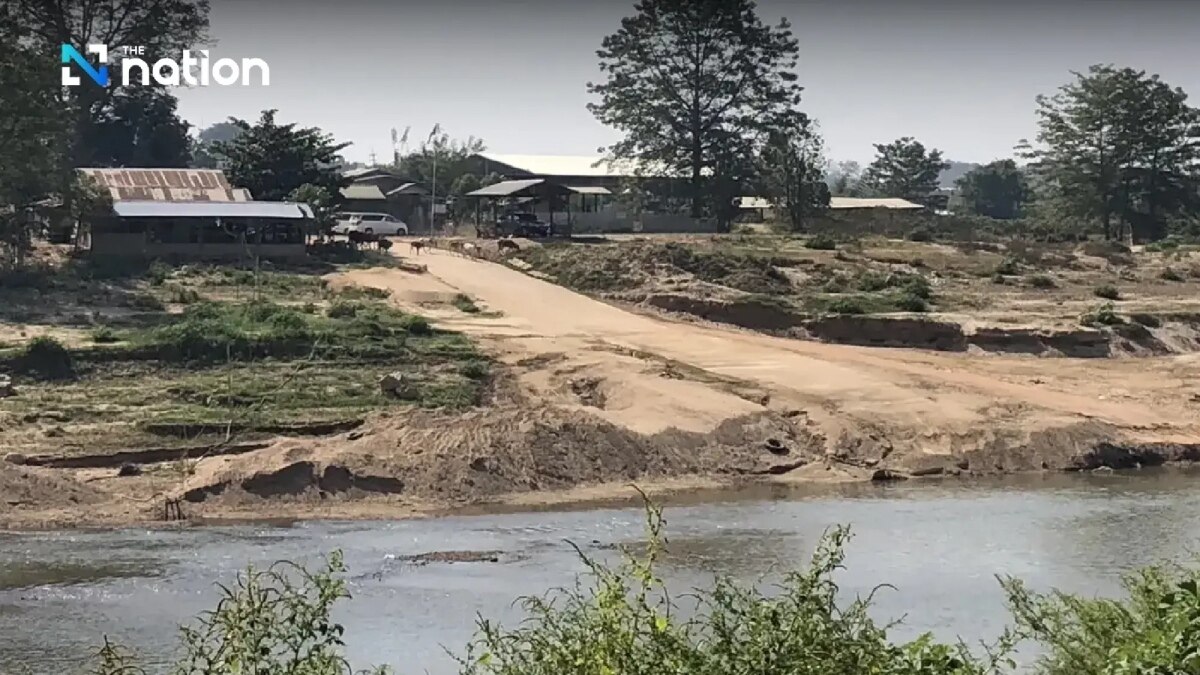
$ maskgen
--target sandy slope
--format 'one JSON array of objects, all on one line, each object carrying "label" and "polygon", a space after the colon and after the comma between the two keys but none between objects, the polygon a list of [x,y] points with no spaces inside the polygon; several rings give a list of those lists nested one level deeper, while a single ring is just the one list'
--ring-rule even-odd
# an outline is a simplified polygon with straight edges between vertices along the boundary
[{"label": "sandy slope", "polygon": [[[505,365],[492,404],[463,414],[444,411],[379,412],[354,432],[316,439],[283,439],[266,449],[239,456],[203,458],[186,479],[158,470],[139,478],[117,478],[115,468],[63,474],[55,470],[0,466],[0,527],[145,522],[160,519],[164,494],[186,499],[191,518],[338,517],[403,517],[479,503],[529,505],[629,496],[629,482],[652,488],[689,489],[751,478],[794,482],[864,480],[881,471],[918,474],[1084,468],[1200,459],[1200,354],[1162,358],[1078,359],[980,355],[828,345],[644,315],[597,301],[501,265],[437,252],[420,256],[429,273],[413,274],[394,269],[358,270],[334,277],[333,283],[387,288],[395,301],[429,316],[445,327],[469,333]],[[485,311],[469,315],[448,304],[459,292],[472,296]]]},{"label": "sandy slope", "polygon": [[[499,264],[462,258],[441,251],[421,256],[429,275],[413,275],[389,269],[350,272],[347,281],[390,289],[401,302],[412,302],[415,288],[428,292],[433,286],[469,294],[499,318],[448,313],[438,317],[447,326],[481,337],[511,363],[554,363],[554,368],[528,368],[521,381],[536,392],[556,393],[555,374],[568,370],[594,378],[609,395],[598,414],[634,430],[650,432],[673,426],[697,431],[733,416],[766,409],[804,415],[826,435],[830,452],[859,436],[879,436],[897,456],[964,452],[999,436],[1027,438],[1040,432],[1087,424],[1099,437],[1186,442],[1200,441],[1199,361],[1193,356],[1158,359],[1087,360],[953,354],[821,344],[641,315],[597,301]],[[675,371],[680,379],[665,378],[645,366],[658,362]]]}]

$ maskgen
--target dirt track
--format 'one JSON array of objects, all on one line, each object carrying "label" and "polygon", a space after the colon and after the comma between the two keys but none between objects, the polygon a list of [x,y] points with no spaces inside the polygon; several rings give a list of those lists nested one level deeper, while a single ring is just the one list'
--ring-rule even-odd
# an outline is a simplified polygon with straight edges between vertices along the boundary
[{"label": "dirt track", "polygon": [[[913,350],[862,348],[786,339],[638,314],[597,301],[499,264],[468,259],[439,251],[420,257],[430,274],[413,275],[393,270],[351,272],[349,281],[390,289],[402,303],[420,299],[420,292],[465,293],[501,316],[492,318],[450,313],[436,317],[446,325],[484,339],[511,364],[554,363],[553,368],[527,368],[522,380],[532,389],[548,395],[561,390],[554,373],[586,373],[606,395],[604,404],[592,410],[635,431],[652,432],[673,426],[698,432],[731,417],[765,409],[807,417],[829,441],[829,450],[853,435],[881,435],[897,455],[936,455],[965,450],[999,436],[1023,436],[1085,424],[1122,437],[1101,440],[1200,442],[1198,393],[1200,360],[1193,356],[1153,359],[1085,360],[933,353]],[[664,378],[661,369],[631,367],[630,357],[647,364],[668,363],[675,376]]]}]

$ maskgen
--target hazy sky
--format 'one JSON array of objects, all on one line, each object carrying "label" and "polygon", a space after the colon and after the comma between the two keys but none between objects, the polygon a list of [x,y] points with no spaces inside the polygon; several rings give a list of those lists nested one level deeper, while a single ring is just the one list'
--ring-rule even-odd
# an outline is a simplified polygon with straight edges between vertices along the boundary
[{"label": "hazy sky", "polygon": [[[373,150],[382,162],[391,155],[390,129],[411,126],[410,143],[415,146],[438,121],[452,137],[481,136],[492,152],[589,155],[616,137],[588,113],[586,83],[598,77],[595,52],[603,36],[614,31],[633,3],[614,0],[443,0],[437,1],[332,0],[288,2],[212,0],[212,57],[260,57],[272,67],[270,87],[209,87],[178,91],[182,116],[201,128],[230,116],[255,117],[263,108],[278,108],[281,119],[320,127],[353,144],[345,153],[352,160],[365,161]],[[1015,142],[1034,133],[1034,97],[1067,82],[1070,72],[1101,62],[1144,68],[1200,98],[1200,0],[1013,0],[989,2],[970,0],[761,0],[759,14],[770,23],[787,16],[800,42],[799,78],[805,87],[803,109],[819,120],[831,158],[870,161],[875,143],[910,135],[960,161],[985,161],[1009,155]]]}]

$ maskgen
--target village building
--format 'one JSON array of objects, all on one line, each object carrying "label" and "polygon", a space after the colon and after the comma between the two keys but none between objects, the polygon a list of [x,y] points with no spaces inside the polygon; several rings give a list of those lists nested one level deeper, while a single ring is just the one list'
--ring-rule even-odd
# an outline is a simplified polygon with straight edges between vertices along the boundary
[{"label": "village building", "polygon": [[423,185],[383,168],[366,168],[347,171],[343,175],[352,182],[340,192],[343,199],[341,210],[348,212],[382,213],[391,215],[413,228],[429,226],[430,190]]},{"label": "village building", "polygon": [[306,236],[312,221],[312,213],[306,205],[286,202],[254,202],[246,189],[232,187],[222,171],[206,169],[89,168],[78,169],[108,192],[113,202],[113,213],[92,222],[87,237],[92,255],[102,257],[134,257],[202,259],[301,258],[306,255]]}]

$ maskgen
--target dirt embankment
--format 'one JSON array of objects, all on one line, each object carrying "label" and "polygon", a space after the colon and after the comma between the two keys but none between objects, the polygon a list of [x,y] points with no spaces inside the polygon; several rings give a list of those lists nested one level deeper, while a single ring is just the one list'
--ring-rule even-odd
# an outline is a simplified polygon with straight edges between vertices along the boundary
[{"label": "dirt embankment", "polygon": [[164,499],[179,499],[188,518],[267,517],[397,517],[480,503],[539,503],[625,494],[629,483],[680,488],[755,480],[793,481],[880,480],[943,474],[1120,468],[1197,460],[1200,447],[1200,356],[1134,359],[1035,359],[1002,355],[979,359],[969,349],[945,352],[868,348],[790,339],[633,313],[500,265],[438,252],[422,256],[427,275],[386,269],[351,271],[342,281],[389,289],[393,301],[431,316],[440,325],[469,334],[499,362],[487,403],[464,414],[433,410],[378,412],[356,429],[321,438],[288,438],[239,454],[183,458],[124,471],[117,465],[69,469],[0,465],[3,493],[17,495],[0,503],[0,523],[11,525],[131,522],[162,519]]},{"label": "dirt embankment", "polygon": [[836,315],[813,317],[777,303],[754,298],[744,298],[727,300],[655,293],[643,298],[624,296],[622,300],[632,300],[654,309],[777,335],[848,345],[921,349],[940,351],[976,351],[1001,354],[1026,354],[1075,358],[1105,358],[1121,355],[1166,355],[1200,351],[1200,314],[1168,314],[1154,317],[1152,327],[1133,322],[1091,328],[1017,327],[979,326],[934,318],[916,317]]}]

